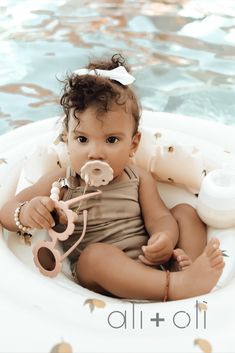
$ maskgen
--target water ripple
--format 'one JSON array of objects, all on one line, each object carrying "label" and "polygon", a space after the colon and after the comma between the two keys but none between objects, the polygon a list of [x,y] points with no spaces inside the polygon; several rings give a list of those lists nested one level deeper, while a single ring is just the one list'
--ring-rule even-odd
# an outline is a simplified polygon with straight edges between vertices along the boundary
[{"label": "water ripple", "polygon": [[57,102],[61,87],[56,77],[62,78],[67,71],[73,70],[86,64],[88,58],[105,54],[110,55],[115,52],[121,52],[127,57],[137,79],[135,85],[143,107],[155,110],[175,112],[231,123],[235,123],[235,85],[235,2],[231,0],[223,0],[223,8],[220,0],[160,0],[156,1],[146,0],[135,1],[131,0],[98,0],[94,1],[86,0],[41,0],[40,2],[3,0],[0,5],[0,78],[0,133],[34,120],[43,119],[62,112]]}]

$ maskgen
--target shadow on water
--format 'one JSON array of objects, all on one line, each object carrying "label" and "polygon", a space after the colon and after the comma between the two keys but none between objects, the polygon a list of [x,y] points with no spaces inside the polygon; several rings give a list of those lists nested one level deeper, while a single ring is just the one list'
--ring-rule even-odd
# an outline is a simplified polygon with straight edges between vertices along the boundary
[{"label": "shadow on water", "polygon": [[26,0],[5,0],[0,3],[0,132],[4,132],[29,122],[62,114],[58,102],[61,86],[56,78],[63,78],[66,72],[84,66],[90,57],[104,55],[120,52],[127,58],[136,78],[135,86],[142,103],[143,108],[161,111],[174,112],[231,123],[235,123],[235,4],[234,0],[224,0],[222,9],[220,0],[183,0],[141,1],[127,0],[123,1],[99,0],[95,1],[59,0],[44,0],[37,2]]}]

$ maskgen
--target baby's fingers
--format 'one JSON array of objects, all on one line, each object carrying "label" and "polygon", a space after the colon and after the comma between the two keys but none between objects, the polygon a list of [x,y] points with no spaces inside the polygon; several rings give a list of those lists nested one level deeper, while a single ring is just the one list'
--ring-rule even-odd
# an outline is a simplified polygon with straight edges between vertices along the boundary
[{"label": "baby's fingers", "polygon": [[38,212],[34,212],[32,215],[32,221],[33,221],[35,225],[34,227],[40,229],[50,229],[54,223],[54,221],[51,217],[52,221],[53,222],[48,222],[50,221]]},{"label": "baby's fingers", "polygon": [[32,219],[33,219],[35,223],[39,224],[41,227],[42,228],[49,229],[55,225],[54,219],[53,218],[49,210],[46,205],[42,202],[40,200],[40,204],[35,207],[32,214]]},{"label": "baby's fingers", "polygon": [[151,263],[151,261],[155,263],[156,264],[163,263],[167,261],[168,261],[169,257],[171,256],[171,252],[164,248],[160,250],[151,251],[145,250],[143,248],[145,247],[142,247],[143,251],[145,259],[146,257]]},{"label": "baby's fingers", "polygon": [[41,197],[40,201],[43,206],[50,212],[52,212],[53,211],[55,207],[55,203],[54,202],[51,198],[47,197]]},{"label": "baby's fingers", "polygon": [[149,266],[155,265],[155,263],[148,260],[148,258],[147,260],[145,256],[141,255],[139,255],[139,260],[143,263],[147,265],[151,265]]},{"label": "baby's fingers", "polygon": [[156,241],[156,242],[150,245],[149,244],[147,245],[142,247],[142,249],[145,254],[152,255],[160,253],[164,250],[165,246],[160,242]]}]

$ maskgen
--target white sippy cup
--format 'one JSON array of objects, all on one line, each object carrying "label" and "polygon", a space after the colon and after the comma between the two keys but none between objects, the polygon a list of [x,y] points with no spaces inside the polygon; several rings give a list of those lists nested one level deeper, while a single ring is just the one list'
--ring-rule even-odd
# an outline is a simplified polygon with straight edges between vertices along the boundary
[{"label": "white sippy cup", "polygon": [[218,283],[218,287],[222,285],[233,277],[235,273],[235,259],[232,255],[235,248],[235,170],[229,169],[217,169],[208,173],[202,182],[198,198],[197,211],[200,217],[208,226],[208,239],[215,237],[220,240],[220,248],[226,251],[228,257],[224,258],[226,264],[222,275]]}]

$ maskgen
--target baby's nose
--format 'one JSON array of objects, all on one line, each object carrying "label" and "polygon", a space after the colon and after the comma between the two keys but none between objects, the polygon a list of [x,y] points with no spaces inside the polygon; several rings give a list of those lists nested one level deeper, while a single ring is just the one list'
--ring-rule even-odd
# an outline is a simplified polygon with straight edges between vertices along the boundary
[{"label": "baby's nose", "polygon": [[99,146],[94,144],[89,151],[88,155],[88,159],[91,160],[103,160],[105,159],[104,150]]}]

